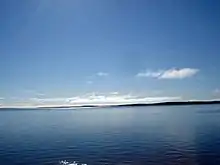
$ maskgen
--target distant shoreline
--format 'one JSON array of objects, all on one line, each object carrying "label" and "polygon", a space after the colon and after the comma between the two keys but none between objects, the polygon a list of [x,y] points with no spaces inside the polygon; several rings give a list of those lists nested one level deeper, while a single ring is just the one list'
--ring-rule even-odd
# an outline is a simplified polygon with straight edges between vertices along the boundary
[{"label": "distant shoreline", "polygon": [[220,101],[184,101],[180,102],[164,102],[158,103],[142,104],[143,103],[139,104],[128,104],[120,105],[116,105],[116,107],[125,107],[140,106],[173,106],[180,105],[178,106],[185,105],[205,105],[216,104],[220,104]]},{"label": "distant shoreline", "polygon": [[152,103],[144,103],[130,104],[126,104],[110,105],[90,105],[74,106],[62,106],[46,107],[36,107],[39,108],[52,108],[56,109],[67,108],[95,108],[112,107],[132,107],[149,106],[175,106],[179,105],[177,106],[186,105],[205,105],[216,104],[220,104],[220,101],[181,101],[183,102],[179,101],[181,102],[168,102]]},{"label": "distant shoreline", "polygon": [[220,104],[220,100],[216,100],[218,101],[185,101],[173,102],[169,102],[151,103],[145,103],[127,104],[109,105],[86,105],[78,106],[80,105],[73,106],[75,105],[67,106],[51,106],[45,107],[47,106],[33,107],[1,107],[0,110],[3,109],[73,109],[80,108],[84,109],[89,108],[109,108],[114,107],[112,108],[123,107],[136,107],[159,106],[176,106],[193,105],[209,105]]}]

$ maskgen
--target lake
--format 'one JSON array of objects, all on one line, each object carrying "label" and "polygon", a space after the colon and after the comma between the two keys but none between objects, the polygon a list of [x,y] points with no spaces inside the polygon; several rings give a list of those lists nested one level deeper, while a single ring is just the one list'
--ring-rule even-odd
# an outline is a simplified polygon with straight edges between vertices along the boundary
[{"label": "lake", "polygon": [[102,108],[78,109],[74,110],[68,109],[43,109],[45,110],[33,109],[26,110],[18,109],[4,109],[0,110],[0,165],[52,165],[67,164],[75,161],[80,164],[95,165],[220,165],[220,105],[194,105],[192,106],[159,106],[145,107],[113,108]]}]

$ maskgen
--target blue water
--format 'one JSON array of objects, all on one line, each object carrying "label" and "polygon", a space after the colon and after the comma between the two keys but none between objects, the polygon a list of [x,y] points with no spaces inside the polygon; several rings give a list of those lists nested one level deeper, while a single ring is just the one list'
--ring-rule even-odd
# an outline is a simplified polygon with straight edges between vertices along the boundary
[{"label": "blue water", "polygon": [[205,105],[203,106],[170,106],[150,107],[116,108],[95,109],[61,110],[11,110],[9,109],[0,111],[0,165],[58,165],[62,161],[84,163],[90,165],[173,165],[220,165],[220,105]]}]

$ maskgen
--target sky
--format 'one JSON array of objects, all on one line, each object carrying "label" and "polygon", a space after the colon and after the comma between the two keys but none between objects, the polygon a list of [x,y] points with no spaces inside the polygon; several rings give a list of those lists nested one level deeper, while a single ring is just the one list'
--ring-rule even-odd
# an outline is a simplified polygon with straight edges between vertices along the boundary
[{"label": "sky", "polygon": [[0,107],[40,106],[63,105],[103,104],[138,103],[185,100],[211,100],[220,98],[220,78],[219,74],[220,66],[220,0],[187,0],[181,1],[165,0],[77,0],[0,0],[0,103]]}]

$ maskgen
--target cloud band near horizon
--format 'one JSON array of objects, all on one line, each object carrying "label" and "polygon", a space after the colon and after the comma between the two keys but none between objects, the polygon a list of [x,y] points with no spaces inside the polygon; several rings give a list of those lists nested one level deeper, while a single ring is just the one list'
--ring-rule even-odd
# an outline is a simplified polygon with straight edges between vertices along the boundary
[{"label": "cloud band near horizon", "polygon": [[95,94],[93,93],[80,96],[69,97],[59,98],[41,98],[37,97],[33,98],[29,98],[28,100],[24,100],[22,101],[30,103],[29,106],[33,105],[33,106],[37,107],[38,106],[67,106],[80,105],[78,106],[85,105],[110,105],[127,104],[146,103],[154,103],[170,101],[180,101],[182,98],[179,96],[169,96],[149,97],[142,97],[129,94],[121,95],[117,93],[119,92],[112,92],[106,95],[102,94]]}]

